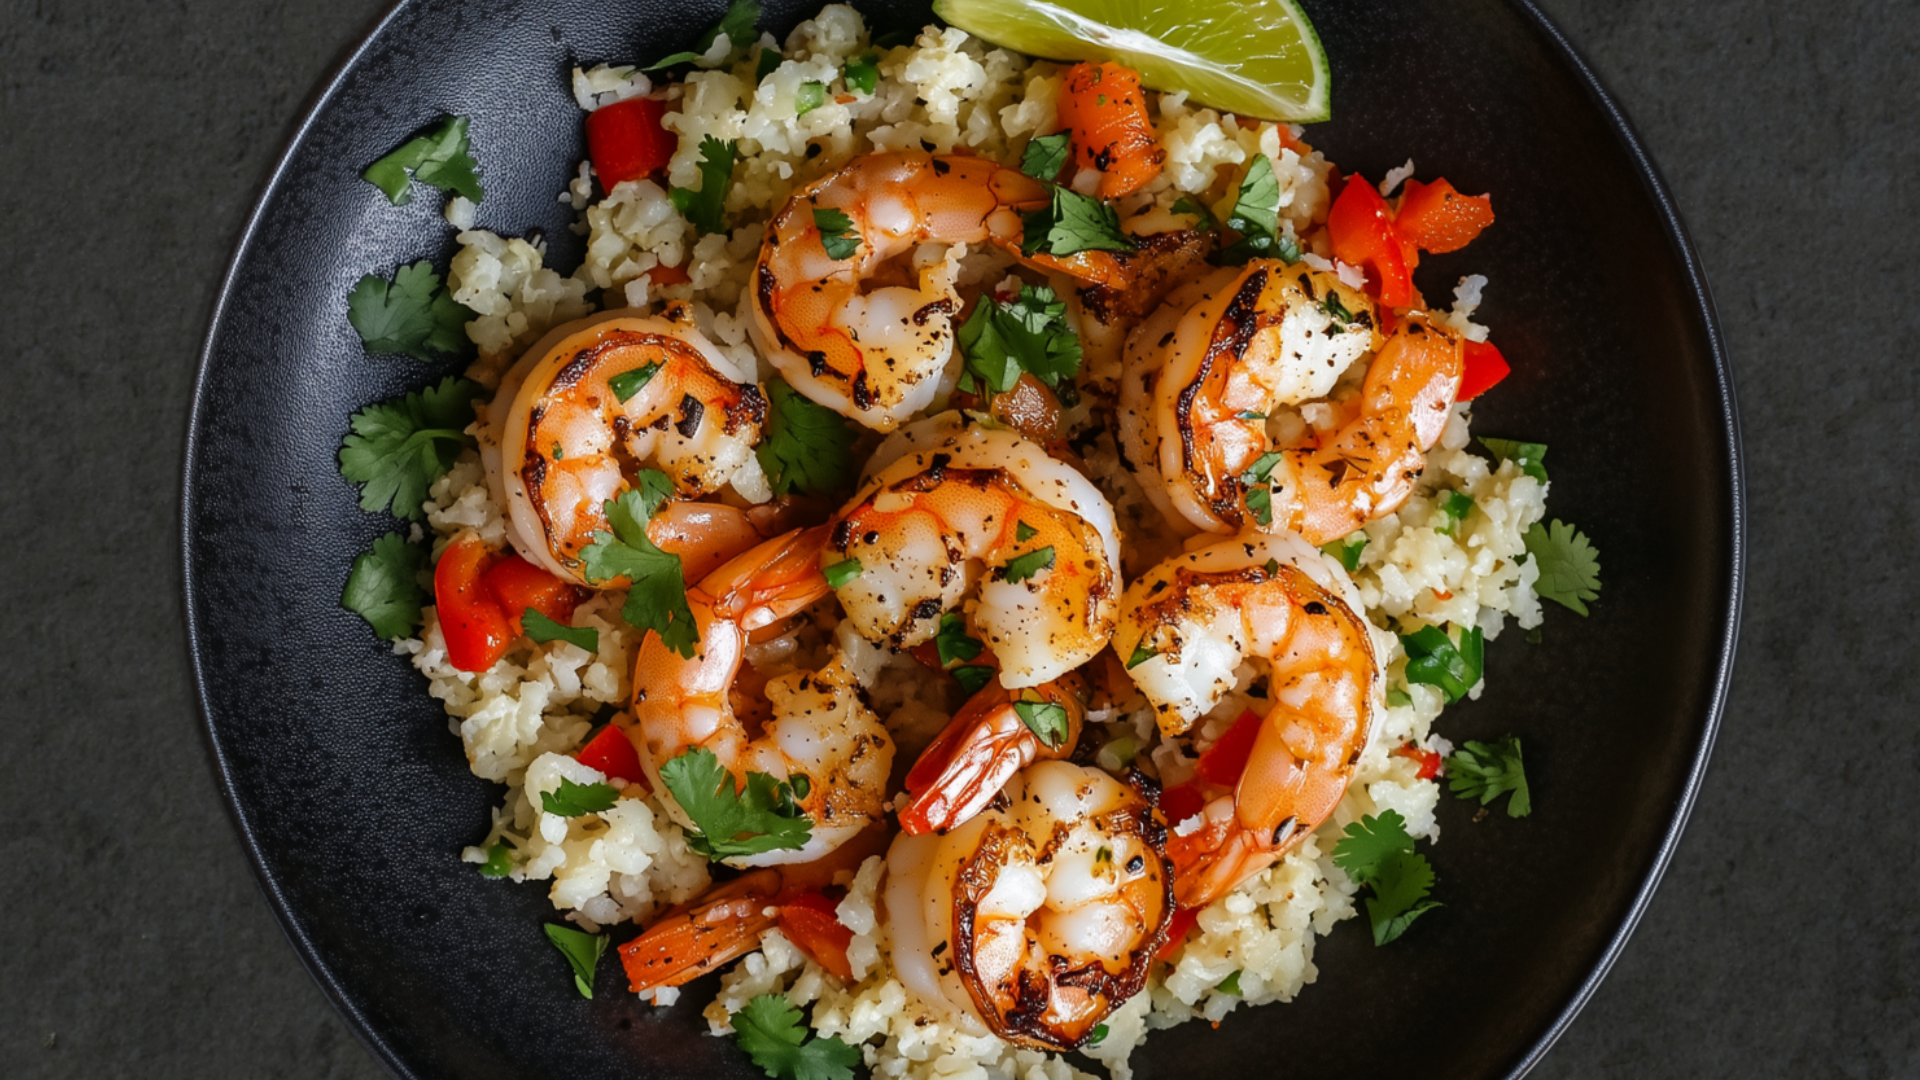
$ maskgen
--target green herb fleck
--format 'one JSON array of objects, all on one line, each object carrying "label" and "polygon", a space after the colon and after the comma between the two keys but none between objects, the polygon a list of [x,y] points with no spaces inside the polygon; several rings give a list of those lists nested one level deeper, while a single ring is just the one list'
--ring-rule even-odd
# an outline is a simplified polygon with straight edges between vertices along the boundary
[{"label": "green herb fleck", "polygon": [[826,567],[823,573],[830,587],[837,590],[858,578],[864,570],[858,558],[851,558]]},{"label": "green herb fleck", "polygon": [[341,601],[344,607],[362,616],[382,639],[392,640],[408,636],[418,623],[429,593],[419,583],[419,574],[427,565],[428,553],[424,548],[410,544],[396,531],[375,540],[370,551],[354,559]]},{"label": "green herb fleck", "polygon": [[1054,187],[1049,205],[1024,216],[1022,254],[1030,258],[1038,253],[1062,257],[1090,250],[1128,251],[1135,247],[1121,230],[1117,214],[1112,205],[1062,187]]},{"label": "green herb fleck", "polygon": [[803,847],[810,836],[811,822],[796,806],[793,786],[764,773],[748,771],[744,790],[737,789],[732,775],[709,749],[695,748],[670,759],[660,768],[661,782],[693,822],[697,831],[686,834],[689,847],[711,860]]},{"label": "green herb fleck", "polygon": [[795,101],[796,116],[802,116],[821,107],[826,103],[827,93],[825,83],[810,80],[802,83],[796,92]]},{"label": "green herb fleck", "polygon": [[1460,491],[1451,491],[1439,500],[1437,507],[1439,518],[1434,527],[1436,532],[1442,535],[1454,536],[1458,528],[1474,508],[1475,504],[1471,497]]},{"label": "green herb fleck", "polygon": [[784,61],[783,55],[777,50],[770,47],[762,46],[757,56],[755,82],[756,86],[764,81],[766,77],[778,69]]},{"label": "green herb fleck", "polygon": [[536,644],[545,643],[556,640],[564,640],[592,654],[597,653],[599,637],[597,628],[585,627],[577,628],[559,623],[533,608],[528,606],[522,616],[522,627],[527,637]]},{"label": "green herb fleck", "polygon": [[728,61],[749,46],[755,38],[761,12],[760,0],[733,0],[724,16],[698,38],[690,50],[669,55],[644,70],[655,71],[683,63],[701,62],[722,34],[727,37],[729,50]]},{"label": "green herb fleck", "polygon": [[1540,572],[1535,587],[1538,596],[1555,601],[1584,616],[1589,613],[1585,602],[1596,600],[1601,586],[1597,552],[1586,537],[1569,524],[1556,520],[1547,526],[1535,521],[1523,538],[1528,553],[1538,561]]},{"label": "green herb fleck", "polygon": [[1214,987],[1215,991],[1227,995],[1237,997],[1243,996],[1240,983],[1241,970],[1236,970]]},{"label": "green herb fleck", "polygon": [[612,807],[618,799],[618,793],[611,785],[604,783],[582,784],[563,778],[555,792],[541,792],[541,803],[543,811],[567,818],[579,817],[591,813],[599,813]]},{"label": "green herb fleck", "polygon": [[577,990],[584,998],[593,999],[592,984],[597,965],[610,942],[606,935],[593,935],[557,924],[545,924],[544,929],[548,938],[567,960],[573,971]]},{"label": "green herb fleck", "polygon": [[404,205],[411,201],[411,181],[416,180],[441,190],[454,192],[476,203],[482,201],[484,192],[477,176],[478,165],[470,153],[467,117],[449,116],[430,132],[412,139],[366,168],[363,177],[385,193],[394,206]]},{"label": "green herb fleck", "polygon": [[513,866],[510,848],[504,843],[496,843],[487,849],[487,861],[479,867],[482,877],[497,879],[506,877],[512,872]]},{"label": "green herb fleck", "polygon": [[861,246],[861,239],[850,216],[838,209],[815,208],[813,212],[813,220],[820,233],[823,246],[828,257],[837,261],[851,259]]},{"label": "green herb fleck", "polygon": [[582,551],[583,570],[589,583],[602,583],[625,577],[631,584],[621,617],[636,629],[658,633],[664,645],[690,659],[698,642],[698,631],[687,601],[683,567],[678,556],[658,549],[646,534],[646,524],[671,495],[671,482],[658,470],[644,469],[635,475],[635,487],[605,504],[605,513],[612,531],[595,531],[593,543]]},{"label": "green herb fleck", "polygon": [[726,232],[725,202],[736,157],[736,143],[722,141],[710,135],[703,138],[700,145],[701,162],[698,168],[701,175],[701,187],[697,190],[674,187],[670,189],[669,196],[676,209],[703,234]]},{"label": "green herb fleck", "polygon": [[1006,563],[1003,571],[1005,580],[1012,582],[1019,582],[1027,580],[1042,570],[1049,569],[1055,564],[1055,549],[1050,545],[1031,552],[1017,556]]},{"label": "green herb fleck", "polygon": [[995,675],[996,669],[989,665],[966,665],[952,669],[950,673],[966,693],[971,695],[980,691]]},{"label": "green herb fleck", "polygon": [[1413,700],[1407,690],[1395,687],[1387,690],[1385,696],[1386,704],[1390,707],[1408,707],[1413,704]]},{"label": "green herb fleck", "polygon": [[1070,135],[1064,131],[1052,135],[1036,137],[1029,141],[1022,154],[1021,171],[1027,176],[1049,182],[1056,180],[1065,166],[1068,158]]},{"label": "green herb fleck", "polygon": [[975,659],[984,649],[984,643],[968,634],[964,617],[956,613],[949,612],[942,615],[934,640],[937,656],[942,667],[947,668],[957,663],[964,663]]},{"label": "green herb fleck", "polygon": [[471,344],[463,330],[475,314],[452,299],[428,260],[398,268],[391,283],[375,275],[364,275],[348,296],[348,319],[370,352],[378,354],[403,354],[429,363],[444,355],[458,357],[468,355]]},{"label": "green herb fleck", "polygon": [[1524,817],[1530,813],[1530,793],[1524,769],[1520,739],[1508,734],[1492,744],[1470,740],[1447,757],[1447,773],[1450,790],[1456,796],[1470,799],[1477,798],[1483,806],[1504,793],[1512,793],[1506,809],[1510,817]]},{"label": "green herb fleck", "polygon": [[608,385],[620,403],[624,404],[636,395],[648,384],[661,368],[660,363],[649,363],[639,367],[613,376],[608,379]]},{"label": "green herb fleck", "polygon": [[1369,542],[1369,536],[1363,531],[1356,531],[1341,539],[1321,546],[1320,551],[1337,560],[1349,573],[1357,571],[1362,553]]},{"label": "green herb fleck", "polygon": [[1131,670],[1150,659],[1158,654],[1158,650],[1150,649],[1143,641],[1137,644],[1125,664],[1126,670]]},{"label": "green herb fleck", "polygon": [[1022,520],[1016,522],[1016,541],[1023,543],[1038,535],[1038,530]]},{"label": "green herb fleck", "polygon": [[1476,626],[1464,632],[1458,645],[1440,627],[1428,626],[1410,635],[1401,635],[1400,640],[1408,656],[1405,674],[1407,682],[1436,686],[1441,689],[1450,703],[1460,701],[1480,680],[1483,669],[1484,648],[1482,630]]},{"label": "green herb fleck", "polygon": [[1188,196],[1182,196],[1169,207],[1172,213],[1192,215],[1198,220],[1197,228],[1203,231],[1216,231],[1219,226],[1217,218],[1204,204]]},{"label": "green herb fleck", "polygon": [[1028,728],[1047,748],[1058,748],[1064,743],[1069,731],[1069,718],[1066,708],[1058,703],[1038,701],[1017,701],[1012,705],[1016,714]]},{"label": "green herb fleck", "polygon": [[851,90],[856,90],[867,95],[872,95],[877,87],[879,76],[876,54],[868,54],[848,62],[844,70],[844,83]]},{"label": "green herb fleck", "polygon": [[1543,444],[1504,439],[1482,438],[1481,442],[1492,452],[1498,461],[1513,461],[1520,472],[1543,483],[1548,482],[1548,475],[1543,463],[1548,447]]}]

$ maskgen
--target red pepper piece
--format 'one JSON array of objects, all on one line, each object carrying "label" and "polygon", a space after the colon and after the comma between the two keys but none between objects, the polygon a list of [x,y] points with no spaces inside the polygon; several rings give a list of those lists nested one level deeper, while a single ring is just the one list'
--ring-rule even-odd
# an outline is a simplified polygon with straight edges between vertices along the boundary
[{"label": "red pepper piece", "polygon": [[1407,743],[1396,749],[1393,754],[1421,763],[1416,779],[1424,780],[1431,779],[1438,774],[1443,762],[1442,756],[1436,751],[1423,749],[1412,743]]},{"label": "red pepper piece", "polygon": [[1346,182],[1330,209],[1327,227],[1333,252],[1340,261],[1368,270],[1368,291],[1387,307],[1397,309],[1409,307],[1413,296],[1408,255],[1412,251],[1396,231],[1391,210],[1373,186],[1357,174]]},{"label": "red pepper piece", "polygon": [[1262,717],[1248,709],[1235,722],[1199,759],[1196,768],[1196,775],[1202,780],[1223,786],[1231,787],[1237,784],[1247,765],[1260,729]]},{"label": "red pepper piece", "polygon": [[574,755],[580,763],[596,770],[609,777],[615,777],[641,785],[644,790],[651,791],[651,787],[633,744],[626,732],[614,724],[609,724]]},{"label": "red pepper piece", "polygon": [[595,172],[604,188],[609,191],[623,181],[645,178],[665,168],[677,146],[677,137],[660,124],[668,104],[650,98],[636,97],[606,105],[588,114],[585,125],[589,155]]},{"label": "red pepper piece", "polygon": [[1191,782],[1167,790],[1161,795],[1160,806],[1170,825],[1177,825],[1199,813],[1205,806],[1207,800],[1197,784]]},{"label": "red pepper piece", "polygon": [[567,626],[575,609],[586,597],[587,591],[571,582],[562,579],[516,555],[509,555],[493,563],[484,573],[481,580],[502,609],[514,637],[523,634],[522,619],[525,611],[530,607],[555,622]]},{"label": "red pepper piece", "polygon": [[811,891],[797,894],[779,906],[778,922],[782,931],[795,946],[821,966],[846,982],[852,982],[852,971],[847,952],[853,936],[852,931],[838,921],[835,902],[820,892]]},{"label": "red pepper piece", "polygon": [[1468,401],[1480,395],[1505,378],[1510,372],[1510,367],[1498,349],[1488,342],[1463,341],[1463,369],[1461,385],[1455,399],[1459,401]]},{"label": "red pepper piece", "polygon": [[495,596],[483,586],[483,574],[499,556],[482,542],[472,537],[455,543],[443,553],[435,571],[435,603],[450,663],[460,671],[484,672],[500,659],[516,636]]},{"label": "red pepper piece", "polygon": [[1395,228],[1405,242],[1429,253],[1448,253],[1464,247],[1495,220],[1489,195],[1465,196],[1456,191],[1448,181],[1440,178],[1430,185],[1408,179],[1403,189],[1403,196],[1394,220]]}]

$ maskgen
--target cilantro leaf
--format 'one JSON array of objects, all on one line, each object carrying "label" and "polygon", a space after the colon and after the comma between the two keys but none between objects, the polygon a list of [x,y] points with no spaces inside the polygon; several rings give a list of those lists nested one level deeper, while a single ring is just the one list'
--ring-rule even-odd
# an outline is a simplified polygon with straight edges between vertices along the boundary
[{"label": "cilantro leaf", "polygon": [[1414,841],[1406,831],[1404,818],[1396,811],[1387,810],[1376,816],[1367,816],[1347,826],[1332,858],[1356,884],[1368,886],[1375,894],[1366,901],[1376,947],[1398,938],[1420,914],[1442,905],[1425,899],[1435,881],[1433,871],[1425,858],[1414,851]]},{"label": "cilantro leaf", "polygon": [[1023,220],[1022,254],[1028,257],[1038,254],[1066,256],[1089,250],[1128,251],[1134,248],[1132,241],[1121,232],[1116,211],[1111,205],[1062,187],[1054,187],[1049,205],[1026,215]]},{"label": "cilantro leaf", "polygon": [[1408,656],[1405,674],[1407,682],[1436,686],[1445,693],[1448,703],[1458,702],[1479,682],[1483,671],[1484,635],[1477,625],[1463,633],[1458,646],[1440,627],[1428,626],[1410,635],[1401,635],[1400,640]]},{"label": "cilantro leaf", "polygon": [[823,106],[827,101],[826,85],[813,79],[802,83],[796,92],[795,103],[796,116],[802,116]]},{"label": "cilantro leaf", "polygon": [[557,924],[545,924],[544,930],[551,943],[563,954],[574,972],[576,988],[584,998],[593,999],[592,982],[598,962],[608,947],[609,939],[607,935],[594,935]]},{"label": "cilantro leaf", "polygon": [[870,53],[849,61],[844,67],[844,83],[848,88],[870,96],[876,91],[879,77],[876,55]]},{"label": "cilantro leaf", "polygon": [[1095,1026],[1088,1040],[1087,1045],[1092,1046],[1097,1046],[1109,1035],[1109,1028],[1107,1024],[1102,1023]]},{"label": "cilantro leaf", "polygon": [[943,613],[934,641],[937,656],[943,669],[975,659],[984,650],[984,643],[968,634],[964,617],[956,613]]},{"label": "cilantro leaf", "polygon": [[966,693],[970,695],[979,692],[994,676],[997,670],[990,665],[965,665],[951,669],[950,673]]},{"label": "cilantro leaf", "polygon": [[1356,531],[1341,539],[1320,546],[1320,550],[1325,554],[1337,560],[1349,573],[1357,571],[1361,555],[1370,539],[1364,531]]},{"label": "cilantro leaf", "polygon": [[823,246],[829,258],[836,260],[845,260],[853,257],[861,245],[861,239],[850,216],[841,210],[817,208],[813,211],[813,220],[820,233]]},{"label": "cilantro leaf", "polygon": [[344,607],[362,616],[382,639],[391,640],[408,636],[420,621],[422,608],[430,595],[419,583],[418,576],[427,566],[428,556],[426,549],[409,543],[397,532],[391,532],[374,541],[372,549],[354,559],[341,601]]},{"label": "cilantro leaf", "polygon": [[467,117],[449,116],[429,133],[413,138],[368,167],[362,177],[382,190],[396,207],[411,202],[411,180],[417,180],[444,191],[453,191],[475,203],[482,201],[484,193],[477,176],[477,163],[470,154]]},{"label": "cilantro leaf", "polygon": [[1538,595],[1561,604],[1583,616],[1589,613],[1584,601],[1596,600],[1601,587],[1597,552],[1586,537],[1569,524],[1554,519],[1550,527],[1535,522],[1523,537],[1527,552],[1538,561],[1540,572],[1535,588]]},{"label": "cilantro leaf", "polygon": [[753,43],[761,15],[761,5],[758,0],[733,0],[724,16],[699,37],[689,51],[672,54],[643,70],[656,71],[679,64],[701,61],[723,33],[729,39],[729,60]]},{"label": "cilantro leaf", "polygon": [[736,1044],[751,1057],[754,1063],[776,1080],[852,1080],[854,1067],[863,1059],[859,1049],[833,1036],[806,1037],[809,1030],[801,1021],[801,1011],[780,994],[769,993],[756,996],[732,1016]]},{"label": "cilantro leaf", "polygon": [[770,406],[767,435],[755,452],[775,494],[826,494],[852,489],[856,471],[851,450],[857,435],[847,420],[838,413],[805,397],[782,379],[774,378],[764,384]]},{"label": "cilantro leaf", "polygon": [[842,561],[826,567],[823,572],[829,587],[837,590],[859,577],[864,569],[857,558]]},{"label": "cilantro leaf", "polygon": [[503,842],[492,845],[487,851],[487,860],[481,866],[479,871],[483,877],[497,879],[506,877],[512,872],[513,864],[510,847]]},{"label": "cilantro leaf", "polygon": [[637,368],[611,376],[607,381],[617,400],[623,404],[639,393],[660,370],[661,366],[658,362],[645,364]]},{"label": "cilantro leaf", "polygon": [[1282,235],[1279,217],[1280,187],[1269,158],[1263,154],[1255,157],[1239,187],[1235,204],[1229,214],[1226,225],[1240,236],[1221,252],[1223,261],[1241,266],[1254,257],[1275,257],[1290,263],[1299,262],[1300,254],[1297,243]]},{"label": "cilantro leaf", "polygon": [[660,769],[661,782],[693,821],[697,831],[687,835],[688,845],[711,860],[803,847],[810,837],[811,823],[794,805],[794,787],[765,773],[748,772],[744,791],[737,789],[732,775],[709,749],[695,747],[669,760]]},{"label": "cilantro leaf", "polygon": [[559,623],[533,608],[528,606],[522,616],[522,627],[527,637],[537,644],[558,640],[564,640],[590,653],[596,653],[598,648],[598,629],[591,627],[575,627]]},{"label": "cilantro leaf", "polygon": [[1127,670],[1131,670],[1150,659],[1159,654],[1157,650],[1149,649],[1143,641],[1137,645],[1124,665]]},{"label": "cilantro leaf", "polygon": [[1077,334],[1065,317],[1066,306],[1049,287],[1023,286],[1015,301],[1006,304],[984,296],[956,336],[966,362],[966,372],[995,393],[1011,391],[1023,370],[1057,391],[1063,381],[1072,379],[1082,364],[1082,348]]},{"label": "cilantro leaf", "polygon": [[1504,439],[1482,438],[1481,442],[1501,461],[1514,461],[1520,472],[1543,483],[1548,482],[1548,475],[1543,463],[1548,447],[1543,444]]},{"label": "cilantro leaf", "polygon": [[1049,569],[1055,564],[1055,549],[1051,545],[1017,556],[1006,563],[1003,569],[1004,579],[1011,582],[1019,582],[1029,579],[1042,570]]},{"label": "cilantro leaf", "polygon": [[1347,308],[1336,290],[1329,289],[1321,301],[1321,306],[1337,328],[1335,332],[1342,331],[1354,323],[1358,317]]},{"label": "cilantro leaf", "polygon": [[1189,196],[1182,196],[1171,205],[1170,209],[1172,213],[1191,215],[1198,219],[1196,227],[1202,231],[1216,231],[1220,225],[1213,212],[1203,204]]},{"label": "cilantro leaf", "polygon": [[1273,469],[1283,457],[1282,451],[1271,451],[1261,455],[1250,467],[1241,474],[1240,481],[1247,488],[1245,502],[1258,524],[1263,526],[1270,525],[1272,520],[1271,491],[1268,481]]},{"label": "cilantro leaf", "polygon": [[698,168],[701,175],[701,187],[697,190],[675,187],[670,188],[669,196],[676,209],[702,234],[726,232],[725,202],[736,157],[736,143],[722,141],[710,135],[704,137],[700,145],[701,163]]},{"label": "cilantro leaf", "polygon": [[1407,707],[1413,704],[1411,696],[1406,690],[1399,688],[1391,688],[1385,692],[1385,702],[1390,707]]},{"label": "cilantro leaf", "polygon": [[1030,177],[1049,182],[1056,180],[1065,166],[1069,151],[1070,133],[1063,131],[1052,135],[1036,137],[1030,140],[1022,153],[1021,172]]},{"label": "cilantro leaf", "polygon": [[778,50],[768,47],[762,46],[757,56],[756,65],[755,82],[756,86],[761,83],[783,63],[784,57]]},{"label": "cilantro leaf", "polygon": [[1038,530],[1028,524],[1023,520],[1016,520],[1016,540],[1023,543],[1038,535]]},{"label": "cilantro leaf", "polygon": [[1520,739],[1509,734],[1491,744],[1475,741],[1468,741],[1447,758],[1446,765],[1450,791],[1457,797],[1477,798],[1483,806],[1502,794],[1512,792],[1506,809],[1510,817],[1524,817],[1530,813],[1530,793],[1524,769]]},{"label": "cilantro leaf", "polygon": [[608,783],[581,784],[563,777],[557,790],[550,792],[541,792],[541,806],[545,812],[568,818],[583,816],[590,813],[599,813],[612,807],[618,799],[618,792]]},{"label": "cilantro leaf", "polygon": [[1460,491],[1450,491],[1438,501],[1439,518],[1434,527],[1436,532],[1442,535],[1454,536],[1458,527],[1475,507],[1475,503],[1471,497]]},{"label": "cilantro leaf", "polygon": [[1244,996],[1240,984],[1241,970],[1237,969],[1214,987],[1214,991],[1227,995],[1237,997]]},{"label": "cilantro leaf", "polygon": [[473,443],[464,430],[474,419],[472,401],[481,388],[470,380],[448,377],[438,385],[363,409],[351,416],[350,429],[338,456],[341,473],[347,480],[363,485],[360,508],[374,513],[390,507],[396,517],[417,519],[431,483],[447,473],[461,449]]},{"label": "cilantro leaf", "polygon": [[1066,708],[1058,703],[1039,701],[1015,701],[1013,705],[1015,713],[1033,734],[1048,748],[1057,748],[1063,744],[1069,732],[1069,718]]},{"label": "cilantro leaf", "polygon": [[398,269],[391,283],[375,275],[364,275],[348,296],[348,319],[371,353],[403,354],[432,363],[438,354],[465,356],[471,346],[463,330],[474,313],[453,300],[429,261],[424,260]]},{"label": "cilantro leaf", "polygon": [[664,645],[691,659],[698,640],[698,632],[687,600],[683,568],[679,557],[661,550],[647,537],[646,524],[671,493],[671,482],[660,471],[648,469],[636,474],[636,487],[604,505],[612,532],[596,531],[593,543],[582,551],[583,569],[589,582],[600,583],[620,578],[630,579],[631,587],[621,615],[633,627],[658,633]]}]

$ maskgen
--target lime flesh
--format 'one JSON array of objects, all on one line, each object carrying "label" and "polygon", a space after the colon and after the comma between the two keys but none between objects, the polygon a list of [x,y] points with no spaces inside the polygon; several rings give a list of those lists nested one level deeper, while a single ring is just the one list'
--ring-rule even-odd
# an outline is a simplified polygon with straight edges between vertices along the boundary
[{"label": "lime flesh", "polygon": [[934,11],[948,23],[1002,47],[1056,60],[1114,60],[1140,71],[1145,86],[1162,91],[1187,91],[1193,101],[1238,114],[1301,123],[1325,120],[1330,114],[1330,77],[1325,53],[1311,25],[1294,0],[934,0]]}]

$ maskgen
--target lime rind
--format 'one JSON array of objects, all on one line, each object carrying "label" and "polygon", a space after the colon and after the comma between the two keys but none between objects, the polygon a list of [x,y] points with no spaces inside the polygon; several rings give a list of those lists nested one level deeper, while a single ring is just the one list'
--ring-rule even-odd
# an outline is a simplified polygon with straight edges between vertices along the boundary
[{"label": "lime rind", "polygon": [[1235,0],[1230,17],[1208,20],[1196,14],[1206,8],[1205,0],[1067,0],[934,0],[934,11],[947,22],[997,45],[1056,60],[1115,60],[1137,69],[1147,87],[1166,92],[1186,90],[1193,101],[1238,114],[1299,123],[1322,121],[1330,115],[1330,72],[1325,52],[1312,26],[1294,0]]}]

